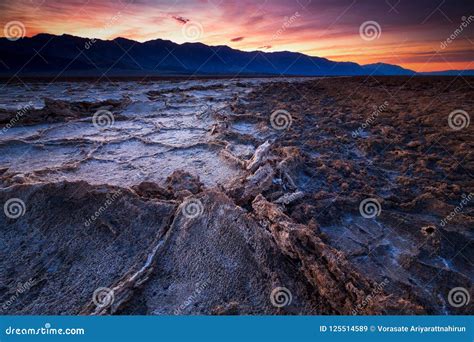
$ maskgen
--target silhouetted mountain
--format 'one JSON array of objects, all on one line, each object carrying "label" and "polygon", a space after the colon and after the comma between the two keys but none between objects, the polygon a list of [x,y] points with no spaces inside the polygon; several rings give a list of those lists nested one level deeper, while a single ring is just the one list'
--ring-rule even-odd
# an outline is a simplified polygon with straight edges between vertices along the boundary
[{"label": "silhouetted mountain", "polygon": [[258,51],[246,52],[233,49],[227,46],[208,46],[201,43],[193,43],[177,44],[167,40],[158,39],[142,43],[123,38],[118,38],[108,41],[82,38],[64,34],[60,36],[45,34],[39,34],[31,38],[24,38],[17,41],[10,41],[5,38],[0,38],[0,75],[7,76],[15,75],[78,76],[96,76],[104,74],[108,76],[163,75],[232,75],[236,74],[247,75],[299,75],[303,76],[368,75],[414,75],[413,71],[394,65],[379,63],[362,66],[351,62],[337,62],[318,57],[311,57],[300,53],[286,52],[273,52],[269,53]]},{"label": "silhouetted mountain", "polygon": [[468,69],[466,70],[447,70],[443,71],[425,72],[421,74],[425,75],[446,76],[474,76],[474,69]]},{"label": "silhouetted mountain", "polygon": [[405,69],[397,65],[393,65],[384,63],[375,63],[373,64],[363,65],[362,67],[368,74],[385,75],[412,75],[416,74],[416,72],[408,69]]}]

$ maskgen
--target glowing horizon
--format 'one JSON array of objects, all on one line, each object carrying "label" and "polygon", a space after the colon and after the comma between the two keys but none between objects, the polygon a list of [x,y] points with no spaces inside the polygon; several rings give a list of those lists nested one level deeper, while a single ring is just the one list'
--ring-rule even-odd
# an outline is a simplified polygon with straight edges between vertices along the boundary
[{"label": "glowing horizon", "polygon": [[460,69],[474,69],[474,18],[469,12],[469,1],[457,0],[446,3],[426,5],[400,1],[338,0],[300,0],[294,1],[272,0],[241,1],[211,0],[155,1],[149,0],[108,0],[92,3],[87,0],[67,0],[56,3],[50,0],[22,0],[15,3],[0,3],[0,15],[2,27],[13,21],[21,22],[25,28],[24,36],[31,37],[39,33],[66,34],[88,38],[111,39],[121,37],[141,42],[157,39],[169,40],[179,44],[186,42],[199,42],[210,45],[226,45],[232,48],[245,51],[261,50],[266,52],[285,51],[299,52],[316,57],[322,57],[337,61],[349,61],[361,64],[382,63],[395,64],[418,72]]}]

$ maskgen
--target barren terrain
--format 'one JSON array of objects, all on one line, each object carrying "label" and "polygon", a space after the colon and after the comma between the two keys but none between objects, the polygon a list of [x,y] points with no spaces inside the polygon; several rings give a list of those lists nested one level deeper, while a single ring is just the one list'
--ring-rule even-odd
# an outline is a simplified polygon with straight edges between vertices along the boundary
[{"label": "barren terrain", "polygon": [[459,286],[473,294],[474,177],[473,124],[468,124],[474,103],[473,78],[429,77],[318,78],[124,82],[85,83],[67,82],[45,86],[40,83],[5,85],[0,104],[0,203],[5,211],[0,214],[0,310],[2,314],[183,314],[256,314],[472,314],[473,303],[457,307],[450,304],[448,293]]}]

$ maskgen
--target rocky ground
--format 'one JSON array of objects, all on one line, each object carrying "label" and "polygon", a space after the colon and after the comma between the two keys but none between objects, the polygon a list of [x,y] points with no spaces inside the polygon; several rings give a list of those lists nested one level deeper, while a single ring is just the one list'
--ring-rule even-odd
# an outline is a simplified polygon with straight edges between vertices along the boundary
[{"label": "rocky ground", "polygon": [[[0,140],[0,202],[5,207],[0,219],[0,310],[4,314],[295,314],[472,314],[473,283],[474,185],[473,125],[468,123],[474,103],[473,78],[368,78],[303,79],[293,82],[275,79],[270,82],[206,82],[186,88],[175,86],[147,91],[141,101],[156,113],[142,113],[138,101],[128,96],[92,102],[47,99],[42,107],[20,114],[7,108],[0,111],[0,124],[16,123]],[[115,125],[98,132],[90,132],[90,118],[98,109],[114,112]]]}]

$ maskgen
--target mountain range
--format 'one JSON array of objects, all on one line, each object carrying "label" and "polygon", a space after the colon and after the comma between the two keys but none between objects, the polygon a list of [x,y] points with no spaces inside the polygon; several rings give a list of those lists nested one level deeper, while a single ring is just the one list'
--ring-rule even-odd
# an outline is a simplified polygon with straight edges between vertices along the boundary
[{"label": "mountain range", "polygon": [[[108,76],[139,76],[143,75],[158,76],[185,75],[244,75],[327,76],[388,75],[416,75],[416,72],[396,65],[381,63],[362,65],[352,62],[338,62],[319,57],[312,57],[304,54],[286,51],[282,52],[242,51],[225,46],[210,46],[200,43],[190,43],[178,44],[167,40],[157,39],[141,43],[123,38],[111,40],[88,39],[65,34],[61,35],[39,34],[33,37],[11,41],[6,38],[0,38],[0,76],[100,76],[104,74]],[[474,70],[449,71],[425,73],[432,75],[474,75]]]}]

